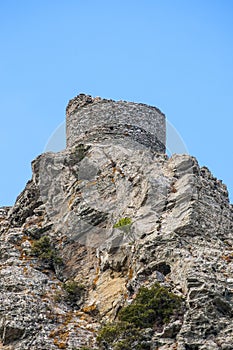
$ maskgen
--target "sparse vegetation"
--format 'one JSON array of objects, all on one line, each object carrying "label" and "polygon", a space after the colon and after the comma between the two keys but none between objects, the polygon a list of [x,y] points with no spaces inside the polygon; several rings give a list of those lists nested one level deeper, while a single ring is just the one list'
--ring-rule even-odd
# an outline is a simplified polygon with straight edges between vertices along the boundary
[{"label": "sparse vegetation", "polygon": [[128,350],[132,349],[141,350],[143,349],[148,350],[150,349],[150,343],[148,338],[143,333],[143,329],[153,329],[156,327],[160,327],[170,321],[171,317],[180,311],[182,303],[181,298],[171,293],[165,288],[156,283],[150,288],[141,287],[134,301],[129,305],[121,309],[118,315],[118,322],[107,324],[100,329],[97,339],[100,346],[107,343],[111,346],[113,350]]},{"label": "sparse vegetation", "polygon": [[66,294],[65,301],[70,303],[73,304],[77,303],[82,297],[85,290],[85,287],[74,280],[69,280],[63,284],[63,289],[65,290]]},{"label": "sparse vegetation", "polygon": [[123,229],[124,228],[127,226],[130,226],[132,223],[132,219],[128,217],[126,217],[119,219],[119,220],[115,225],[114,223],[113,228]]},{"label": "sparse vegetation", "polygon": [[52,247],[50,238],[47,236],[43,236],[37,240],[33,242],[31,251],[31,255],[38,257],[42,262],[47,263],[52,269],[56,265],[62,265],[62,260],[57,254],[56,250]]},{"label": "sparse vegetation", "polygon": [[79,306],[82,304],[85,291],[85,286],[81,284],[74,280],[69,280],[62,284],[62,289],[58,290],[54,295],[54,301],[58,303],[62,302],[66,302],[68,304],[72,306]]},{"label": "sparse vegetation", "polygon": [[79,144],[75,147],[75,151],[79,161],[81,161],[86,155],[90,147],[91,146],[86,146],[83,144]]},{"label": "sparse vegetation", "polygon": [[107,324],[100,330],[98,335],[97,340],[100,346],[106,343],[110,345],[113,350],[129,350],[133,349],[138,350],[150,350],[150,345],[147,339],[142,333],[140,329],[127,322],[118,322],[116,323],[111,323]]},{"label": "sparse vegetation", "polygon": [[140,328],[146,328],[151,327],[155,324],[160,325],[167,323],[176,310],[180,307],[181,301],[179,297],[172,293],[171,293],[165,288],[161,286],[156,282],[150,289],[143,287],[141,287],[134,301],[129,305],[121,309],[118,316],[120,321],[128,322]]}]

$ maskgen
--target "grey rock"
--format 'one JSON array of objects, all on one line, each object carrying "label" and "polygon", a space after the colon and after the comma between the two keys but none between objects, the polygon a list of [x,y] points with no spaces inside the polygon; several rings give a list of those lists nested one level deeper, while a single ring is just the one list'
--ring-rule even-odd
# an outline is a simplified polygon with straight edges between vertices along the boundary
[{"label": "grey rock", "polygon": [[[141,285],[149,287],[157,282],[184,300],[183,311],[160,329],[145,330],[145,336],[152,349],[166,350],[209,349],[229,350],[233,348],[233,329],[232,325],[233,309],[233,209],[229,201],[226,186],[214,177],[207,168],[200,168],[196,159],[187,155],[174,155],[169,159],[155,144],[149,134],[150,116],[155,115],[156,119],[152,131],[164,136],[163,116],[159,110],[146,106],[122,102],[117,102],[81,95],[70,102],[67,108],[68,122],[68,147],[62,152],[41,154],[32,164],[33,174],[25,189],[18,197],[14,206],[0,208],[0,336],[2,349],[11,350],[78,349],[84,346],[94,349],[100,348],[95,339],[99,329],[104,322],[114,321],[121,307],[131,304]],[[124,136],[125,129],[113,122],[119,112],[121,121],[131,125],[128,130],[132,137]],[[45,235],[50,243],[35,255],[34,246]],[[124,227],[116,227],[117,221],[129,217],[132,222]],[[105,120],[116,128],[115,134],[106,129]],[[70,282],[74,289],[67,292],[64,287],[64,282]],[[80,297],[72,295],[76,286],[82,289]],[[68,302],[73,296],[78,303]],[[75,130],[78,121],[78,135]]]}]

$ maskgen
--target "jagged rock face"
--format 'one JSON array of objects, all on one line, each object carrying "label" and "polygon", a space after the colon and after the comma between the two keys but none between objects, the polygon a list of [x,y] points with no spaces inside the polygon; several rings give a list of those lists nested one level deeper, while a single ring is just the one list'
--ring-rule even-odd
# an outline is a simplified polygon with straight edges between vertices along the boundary
[{"label": "jagged rock face", "polygon": [[[79,145],[56,154],[50,153],[38,157],[33,163],[33,177],[17,200],[14,208],[1,209],[1,312],[0,329],[3,349],[73,349],[82,347],[97,348],[95,336],[101,322],[115,319],[120,306],[128,304],[141,285],[149,286],[157,281],[185,299],[185,311],[182,319],[166,325],[162,331],[154,331],[151,340],[151,349],[232,349],[232,299],[233,295],[232,264],[232,208],[228,202],[227,190],[223,184],[214,178],[206,168],[200,168],[194,158],[184,155],[176,155],[170,158],[144,150],[135,151],[119,145]],[[45,235],[50,237],[52,246],[62,261],[61,265],[55,261],[51,264],[37,256],[31,255],[33,243]],[[86,288],[81,301],[70,304],[65,296],[64,281],[74,279]],[[114,227],[118,220],[125,217],[131,218],[132,224],[123,231]]]},{"label": "jagged rock face", "polygon": [[227,189],[221,182],[213,177],[207,168],[200,168],[195,158],[185,155],[175,155],[170,158],[145,147],[134,147],[134,143],[102,141],[92,143],[90,139],[86,144],[78,143],[62,152],[41,154],[32,164],[33,176],[12,208],[0,208],[0,265],[1,308],[0,313],[0,349],[12,350],[79,349],[112,349],[111,345],[97,343],[96,336],[103,323],[117,320],[120,308],[132,303],[142,286],[149,287],[156,282],[183,299],[182,312],[162,326],[144,330],[147,338],[147,349],[178,350],[233,349],[233,235],[233,209],[229,203]]}]

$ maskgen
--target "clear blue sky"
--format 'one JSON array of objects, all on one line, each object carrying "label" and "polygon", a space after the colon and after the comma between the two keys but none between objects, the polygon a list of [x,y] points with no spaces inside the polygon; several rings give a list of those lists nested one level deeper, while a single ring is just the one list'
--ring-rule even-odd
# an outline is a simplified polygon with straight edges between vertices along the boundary
[{"label": "clear blue sky", "polygon": [[65,108],[69,99],[81,92],[101,97],[147,103],[159,107],[181,135],[191,155],[196,156],[200,164],[208,166],[213,174],[227,184],[233,201],[233,155],[232,137],[233,129],[233,0],[115,0],[111,1],[99,0],[34,0],[9,0],[0,2],[0,40],[1,44],[0,67],[0,113],[1,117],[0,142],[1,167],[0,178],[0,205],[11,205],[24,187],[31,174],[30,162],[43,151],[50,136],[58,125],[65,120]]}]

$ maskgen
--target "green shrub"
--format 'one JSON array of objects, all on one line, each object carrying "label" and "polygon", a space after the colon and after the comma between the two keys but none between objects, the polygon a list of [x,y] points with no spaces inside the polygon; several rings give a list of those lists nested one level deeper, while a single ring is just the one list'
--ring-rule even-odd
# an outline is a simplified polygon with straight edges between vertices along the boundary
[{"label": "green shrub", "polygon": [[31,251],[31,255],[38,257],[41,261],[49,264],[52,269],[56,265],[62,265],[62,260],[57,254],[54,248],[52,247],[50,239],[48,236],[42,236],[41,238],[33,242]]},{"label": "green shrub", "polygon": [[146,340],[140,329],[127,322],[118,322],[114,323],[109,323],[102,327],[99,332],[97,337],[97,341],[101,347],[101,344],[107,344],[111,345],[112,349],[117,350],[129,350],[133,349],[138,350],[150,350],[150,346]]},{"label": "green shrub", "polygon": [[182,304],[181,298],[171,293],[165,288],[159,285],[159,283],[155,283],[151,288],[141,287],[132,304],[122,308],[118,315],[118,322],[114,323],[109,323],[101,328],[98,334],[97,340],[100,346],[102,346],[107,343],[111,346],[113,350],[129,350],[133,349],[138,350],[150,350],[150,339],[143,334],[143,329],[153,329],[156,327],[160,327],[169,321],[173,315],[180,312]]},{"label": "green shrub", "polygon": [[113,228],[123,229],[124,227],[129,226],[132,224],[132,219],[128,217],[126,217],[119,219],[119,220],[115,225],[114,223]]},{"label": "green shrub", "polygon": [[83,144],[78,144],[75,148],[75,152],[77,156],[79,161],[81,161],[84,157],[85,159],[85,157],[87,153],[90,148],[90,146],[86,146]]},{"label": "green shrub", "polygon": [[109,323],[107,324],[101,328],[98,334],[97,339],[98,342],[105,341],[111,344],[122,332],[122,323]]},{"label": "green shrub", "polygon": [[65,300],[70,303],[73,304],[80,300],[82,297],[85,290],[85,287],[77,282],[73,280],[69,280],[63,284],[63,288],[66,292],[66,295]]},{"label": "green shrub", "polygon": [[161,286],[156,282],[150,289],[143,287],[140,288],[138,293],[134,301],[129,305],[121,309],[119,313],[119,320],[131,323],[140,328],[152,327],[154,324],[161,325],[168,322],[176,310],[180,307],[181,303],[181,299],[177,296],[170,292],[165,288]]}]

